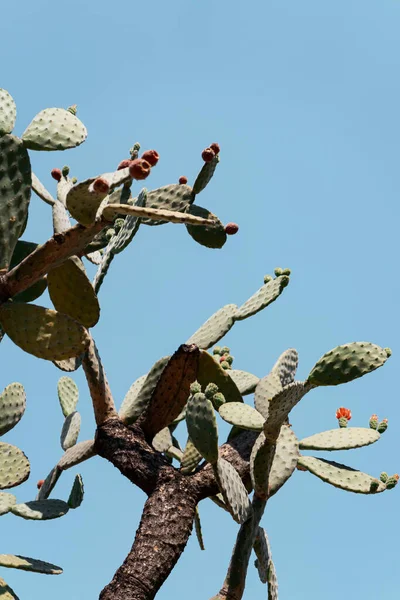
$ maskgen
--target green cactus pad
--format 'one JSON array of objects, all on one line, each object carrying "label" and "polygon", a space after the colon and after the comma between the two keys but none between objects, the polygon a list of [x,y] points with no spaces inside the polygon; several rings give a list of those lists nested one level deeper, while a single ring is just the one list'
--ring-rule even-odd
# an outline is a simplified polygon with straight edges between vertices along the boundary
[{"label": "green cactus pad", "polygon": [[67,376],[63,376],[58,380],[57,387],[58,396],[60,404],[64,417],[68,417],[72,413],[75,411],[78,402],[79,396],[79,392],[77,384],[71,378]]},{"label": "green cactus pad", "polygon": [[181,472],[184,474],[188,474],[192,472],[199,464],[203,459],[202,455],[198,451],[190,438],[188,438],[181,460]]},{"label": "green cactus pad", "polygon": [[18,447],[2,442],[0,442],[0,489],[6,489],[19,485],[28,479],[30,472],[30,466],[28,458],[25,455]]},{"label": "green cactus pad", "polygon": [[197,177],[193,186],[193,194],[199,194],[207,186],[214,174],[217,165],[219,161],[219,156],[217,155],[209,162],[205,162]]},{"label": "green cactus pad", "polygon": [[139,416],[145,411],[151,399],[153,392],[157,385],[166,366],[171,358],[169,355],[158,360],[147,375],[145,380],[137,394],[133,386],[132,385],[126,396],[121,407],[125,405],[122,418],[126,424],[131,424],[136,421]]},{"label": "green cactus pad", "polygon": [[268,573],[271,557],[271,552],[269,540],[266,531],[261,527],[259,526],[257,536],[254,543],[254,550],[257,556],[256,565],[259,575],[260,581],[265,584],[268,580]]},{"label": "green cactus pad", "polygon": [[81,423],[81,416],[79,412],[73,412],[66,417],[62,430],[60,438],[60,442],[63,449],[65,451],[74,446],[76,443],[79,435]]},{"label": "green cactus pad", "polygon": [[57,202],[34,173],[32,171],[32,189],[36,194],[39,197],[48,204],[52,206]]},{"label": "green cactus pad", "polygon": [[186,420],[189,436],[196,448],[205,459],[211,463],[215,463],[218,459],[218,432],[214,409],[211,401],[202,393],[197,393],[189,397],[186,409]]},{"label": "green cactus pad", "polygon": [[80,474],[77,474],[74,481],[68,500],[68,504],[69,508],[75,509],[79,507],[83,501],[84,493],[84,489],[83,480]]},{"label": "green cactus pad", "polygon": [[[301,456],[298,462],[299,466],[315,475],[324,481],[338,488],[356,493],[371,494],[371,485],[378,480],[362,472],[353,469],[345,465],[331,461],[308,456]],[[379,484],[374,493],[379,493],[385,491],[385,484],[378,482]]]},{"label": "green cactus pad", "polygon": [[[135,413],[135,403],[138,395],[146,380],[147,375],[142,375],[132,384],[127,393],[123,401],[119,410],[119,416],[122,420],[126,422],[126,418],[130,418],[126,415],[131,415],[131,419]],[[132,420],[136,420],[140,414],[139,407],[136,415]]]},{"label": "green cactus pad", "polygon": [[266,418],[268,417],[269,407],[269,401],[282,390],[281,380],[277,371],[272,370],[268,375],[260,380],[255,389],[255,399],[254,397],[255,408]]},{"label": "green cactus pad", "polygon": [[229,512],[229,510],[223,499],[223,497],[221,493],[218,493],[218,494],[214,496],[210,496],[209,499],[213,501],[214,503],[215,504],[224,510],[228,512]]},{"label": "green cactus pad", "polygon": [[11,259],[18,239],[22,234],[26,224],[31,194],[31,168],[28,154],[21,141],[12,135],[6,134],[0,138],[0,271],[9,269]]},{"label": "green cactus pad", "polygon": [[7,386],[0,395],[0,435],[3,435],[14,427],[20,420],[25,412],[26,404],[26,395],[23,386],[19,383],[12,383]]},{"label": "green cactus pad", "polygon": [[[141,219],[132,215],[127,215],[123,224],[117,235],[110,241],[107,250],[112,252],[113,254],[117,254],[123,251],[130,243],[137,232],[141,221]],[[138,196],[133,202],[133,206],[141,207],[146,206],[147,196],[147,190],[143,189]],[[122,204],[122,199],[120,201]]]},{"label": "green cactus pad", "polygon": [[238,370],[229,370],[228,373],[235,383],[239,391],[242,396],[254,393],[256,386],[260,382],[260,378],[250,373],[244,371]]},{"label": "green cactus pad", "polygon": [[278,600],[278,584],[275,566],[272,560],[270,560],[268,574],[268,600]]},{"label": "green cactus pad", "polygon": [[53,361],[66,359],[74,356],[78,356],[85,351],[90,342],[90,338],[85,328],[68,316],[59,312],[35,305],[8,302],[0,306],[0,321],[4,330],[14,343],[25,351],[37,357]]},{"label": "green cactus pad", "polygon": [[49,272],[47,278],[49,294],[55,308],[59,311],[73,318],[87,328],[93,327],[98,322],[100,315],[100,306],[92,285],[86,274],[82,269],[79,259],[72,257],[54,269]]},{"label": "green cactus pad", "polygon": [[60,574],[63,572],[62,568],[50,563],[33,558],[16,555],[2,554],[0,557],[0,566],[8,568],[12,568],[45,574]]},{"label": "green cactus pad", "polygon": [[309,374],[308,381],[316,386],[336,385],[348,382],[358,378],[382,366],[386,361],[390,355],[387,350],[368,342],[355,342],[336,347],[321,357]]},{"label": "green cactus pad", "polygon": [[[299,456],[299,443],[297,438],[289,426],[283,425],[276,443],[275,453],[273,459],[270,471],[268,485],[268,497],[273,496],[284,484],[290,477],[296,468]],[[250,460],[251,472],[251,476],[254,489],[261,493],[266,493],[266,476],[268,464],[267,462],[268,452],[264,432],[257,439],[253,447]]]},{"label": "green cactus pad", "polygon": [[[4,492],[0,492],[0,516],[8,513],[11,509],[16,503],[16,498],[13,494]],[[0,597],[1,599],[1,594]]]},{"label": "green cactus pad", "polygon": [[200,354],[199,369],[197,379],[204,390],[209,383],[215,383],[220,391],[223,395],[227,403],[232,402],[243,402],[242,397],[235,383],[229,375],[230,371],[222,369],[219,363],[216,362],[212,355],[205,351],[201,351]]},{"label": "green cactus pad", "polygon": [[0,89],[0,136],[11,133],[14,127],[16,118],[16,106],[14,100],[10,94],[4,89]]},{"label": "green cactus pad", "polygon": [[294,381],[297,369],[298,363],[298,354],[296,349],[290,348],[282,353],[275,364],[272,370],[273,372],[278,374],[282,388],[288,385]]},{"label": "green cactus pad", "polygon": [[169,448],[173,445],[173,441],[169,427],[164,427],[161,431],[157,433],[155,437],[153,438],[152,443],[153,448],[159,452],[167,452]]},{"label": "green cactus pad", "polygon": [[272,465],[274,445],[266,442],[265,434],[261,433],[255,442],[253,446],[250,458],[250,471],[252,483],[255,493],[258,497],[266,500],[269,493],[269,477],[268,475]]},{"label": "green cactus pad", "polygon": [[[178,184],[172,184],[154,190],[147,193],[146,208],[164,209],[176,212],[185,212],[192,202],[193,200],[193,194],[192,189],[190,186]],[[164,221],[157,221],[145,218],[141,219],[142,224],[153,226],[161,225],[167,223]]]},{"label": "green cactus pad", "polygon": [[202,532],[200,517],[200,516],[198,508],[197,506],[196,509],[194,520],[195,530],[200,549],[203,551],[205,550],[204,542]]},{"label": "green cactus pad", "polygon": [[220,309],[209,318],[189,339],[186,343],[189,344],[196,344],[200,349],[207,350],[215,344],[231,329],[234,324],[237,307],[235,304],[229,304]]},{"label": "green cactus pad", "polygon": [[64,150],[78,146],[84,142],[87,136],[87,131],[84,125],[77,117],[67,110],[60,108],[49,108],[43,110],[36,115],[23,134],[22,139],[26,148],[33,150],[45,151]]},{"label": "green cactus pad", "polygon": [[72,372],[77,370],[82,364],[83,359],[84,355],[83,354],[76,357],[72,357],[72,358],[59,361],[53,361],[53,364],[59,368],[61,370],[67,372]]},{"label": "green cactus pad", "polygon": [[265,420],[259,412],[247,404],[241,403],[229,403],[221,406],[219,410],[220,416],[227,422],[243,429],[247,429],[257,431],[262,431]]},{"label": "green cactus pad", "polygon": [[174,446],[170,446],[170,447],[166,453],[168,457],[175,459],[176,459],[180,464],[183,456],[183,453],[181,449]]},{"label": "green cactus pad", "polygon": [[71,216],[81,224],[87,226],[91,224],[95,221],[96,215],[101,203],[107,195],[107,193],[98,193],[94,191],[92,185],[97,178],[90,178],[74,185],[69,191],[66,198],[66,206]]},{"label": "green cactus pad", "polygon": [[246,489],[238,473],[230,463],[220,457],[214,467],[216,479],[226,504],[232,516],[237,523],[241,524],[248,520],[252,514],[252,506]]},{"label": "green cactus pad", "polygon": [[[17,302],[30,302],[41,296],[47,287],[47,282],[46,278],[43,278],[22,292],[14,296],[13,300]],[[35,243],[18,240],[11,258],[10,265],[10,270],[14,268],[18,264],[33,252],[39,245]]]},{"label": "green cactus pad", "polygon": [[300,442],[300,449],[332,451],[339,450],[345,450],[363,447],[371,444],[379,440],[380,434],[376,430],[368,428],[354,428],[345,428],[335,429],[319,433],[303,439]]},{"label": "green cactus pad", "polygon": [[281,426],[288,416],[291,411],[302,398],[306,394],[313,388],[307,383],[295,381],[284,388],[275,396],[270,400],[268,409],[269,411],[264,427],[264,433],[269,433]]},{"label": "green cactus pad", "polygon": [[57,465],[61,471],[66,470],[96,455],[94,447],[94,440],[88,440],[80,442],[66,451],[60,460]]},{"label": "green cactus pad", "polygon": [[265,284],[250,298],[239,308],[235,318],[238,320],[242,320],[254,315],[266,307],[277,299],[289,282],[289,277],[285,276],[281,276],[272,280]]},{"label": "green cactus pad", "polygon": [[68,512],[69,508],[67,503],[61,500],[48,500],[36,501],[32,501],[25,503],[17,504],[11,508],[11,512],[15,515],[28,520],[50,520],[64,516]]},{"label": "green cactus pad", "polygon": [[44,481],[37,495],[36,500],[39,501],[46,500],[54,488],[57,482],[61,475],[61,469],[56,465],[50,472]]},{"label": "green cactus pad", "polygon": [[0,596],[1,600],[20,600],[19,598],[12,589],[8,585],[5,581],[5,580],[0,577]]},{"label": "green cactus pad", "polygon": [[202,226],[186,225],[186,228],[189,234],[196,242],[205,247],[215,249],[219,249],[223,247],[227,240],[227,235],[224,226],[215,214],[199,206],[193,204],[188,208],[187,213],[192,215],[206,219],[211,219],[215,221],[215,225],[213,227],[207,226]]}]

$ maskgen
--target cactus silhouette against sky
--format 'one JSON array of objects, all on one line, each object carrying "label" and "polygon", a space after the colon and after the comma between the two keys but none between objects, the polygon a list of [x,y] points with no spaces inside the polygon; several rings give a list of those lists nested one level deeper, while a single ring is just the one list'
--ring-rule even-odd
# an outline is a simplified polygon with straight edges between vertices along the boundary
[{"label": "cactus silhouette against sky", "polygon": [[[359,448],[377,442],[387,428],[387,420],[371,415],[368,427],[348,427],[352,411],[342,406],[336,413],[339,427],[298,440],[289,421],[290,412],[313,388],[344,384],[382,367],[392,352],[369,342],[351,342],[328,351],[311,370],[305,382],[295,380],[298,358],[295,348],[284,351],[264,378],[233,368],[234,359],[227,346],[216,346],[236,323],[249,318],[276,301],[290,282],[290,269],[275,268],[274,276],[266,275],[259,290],[240,306],[229,304],[218,310],[171,356],[162,357],[130,387],[118,410],[91,330],[100,318],[99,292],[114,258],[129,246],[141,225],[155,226],[170,222],[185,225],[191,238],[207,248],[220,249],[239,228],[234,222],[225,226],[210,211],[196,204],[197,196],[210,182],[218,165],[220,148],[215,142],[201,153],[204,163],[192,187],[182,175],[178,182],[153,190],[142,189],[133,197],[134,182],[146,179],[160,159],[153,149],[140,155],[140,144],[135,144],[116,170],[78,182],[69,176],[69,167],[54,168],[51,175],[57,183],[56,198],[48,192],[31,170],[29,152],[66,150],[85,142],[87,130],[77,116],[76,106],[41,110],[19,139],[12,134],[16,117],[16,105],[8,92],[0,89],[0,340],[5,334],[25,352],[54,363],[55,367],[69,374],[82,367],[90,393],[97,427],[95,439],[77,442],[82,419],[77,409],[79,391],[71,375],[60,376],[57,391],[64,420],[60,438],[63,455],[49,467],[49,475],[38,483],[37,499],[20,503],[12,493],[0,492],[0,514],[10,513],[25,519],[45,520],[58,518],[81,505],[85,494],[82,476],[77,473],[67,501],[56,498],[56,485],[63,472],[97,455],[109,461],[127,478],[148,495],[132,549],[109,585],[100,593],[101,600],[147,600],[153,598],[175,566],[193,530],[204,549],[198,504],[209,498],[240,525],[231,560],[221,589],[214,598],[238,600],[243,596],[252,550],[261,582],[267,585],[269,600],[278,599],[278,584],[268,536],[261,523],[268,501],[287,482],[295,470],[307,471],[337,488],[363,494],[377,494],[396,486],[399,475],[371,476],[334,461],[303,455],[301,451],[332,451]],[[21,449],[0,441],[0,489],[5,490],[20,485],[30,476],[30,463]],[[52,208],[53,235],[41,245],[21,239],[25,231],[32,190]],[[9,383],[0,395],[0,436],[12,429],[22,417],[27,403],[22,383]],[[38,559],[1,554],[0,566],[53,574],[63,573],[60,567]],[[219,417],[233,426],[226,442],[218,435]],[[32,304],[48,289],[53,309]],[[177,427],[187,428],[187,443],[183,449],[174,434]],[[98,266],[92,283],[86,274],[83,258]],[[13,591],[0,579],[2,598],[18,598]],[[244,398],[254,394],[254,409]]]}]

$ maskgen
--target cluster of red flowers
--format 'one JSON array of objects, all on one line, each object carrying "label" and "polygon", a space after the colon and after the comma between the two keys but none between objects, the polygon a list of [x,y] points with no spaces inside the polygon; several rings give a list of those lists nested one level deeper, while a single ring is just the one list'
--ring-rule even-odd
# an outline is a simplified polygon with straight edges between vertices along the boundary
[{"label": "cluster of red flowers", "polygon": [[351,420],[352,416],[350,409],[349,409],[342,407],[336,410],[336,418],[339,419],[344,418],[348,420],[348,421]]}]

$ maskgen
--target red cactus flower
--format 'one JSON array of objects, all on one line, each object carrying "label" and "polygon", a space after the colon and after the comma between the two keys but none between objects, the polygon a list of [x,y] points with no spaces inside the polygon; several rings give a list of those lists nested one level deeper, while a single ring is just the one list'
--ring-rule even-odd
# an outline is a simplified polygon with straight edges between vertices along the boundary
[{"label": "red cactus flower", "polygon": [[117,168],[117,170],[121,170],[129,167],[132,161],[129,159],[125,159],[120,162]]},{"label": "red cactus flower", "polygon": [[159,159],[159,154],[154,150],[149,150],[144,152],[141,158],[146,161],[153,167],[158,163]]},{"label": "red cactus flower", "polygon": [[336,410],[336,417],[337,419],[344,418],[348,420],[348,421],[351,420],[352,417],[350,409],[349,409],[342,407]]},{"label": "red cactus flower", "polygon": [[210,146],[210,147],[214,152],[216,155],[219,154],[220,150],[220,147],[218,143],[212,143]]},{"label": "red cactus flower", "polygon": [[239,226],[235,223],[231,223],[233,222],[229,223],[225,226],[225,233],[228,235],[233,235],[237,233],[239,229]]},{"label": "red cactus flower", "polygon": [[146,179],[149,175],[151,170],[151,165],[145,160],[140,158],[134,160],[130,162],[129,171],[132,178],[136,180],[142,180]]},{"label": "red cactus flower", "polygon": [[215,156],[215,154],[214,150],[210,147],[205,149],[204,149],[202,153],[202,159],[206,162],[211,162]]},{"label": "red cactus flower", "polygon": [[99,178],[94,181],[93,186],[94,191],[98,193],[103,193],[107,194],[109,192],[110,186],[106,179],[102,178]]},{"label": "red cactus flower", "polygon": [[188,180],[186,176],[181,176],[179,179],[179,184],[180,184],[184,185],[188,183]]},{"label": "red cactus flower", "polygon": [[54,168],[51,172],[51,176],[58,182],[60,181],[62,177],[62,173],[60,169]]},{"label": "red cactus flower", "polygon": [[44,482],[43,478],[41,481],[40,479],[37,483],[37,488],[40,489],[44,483]]},{"label": "red cactus flower", "polygon": [[378,418],[378,415],[374,414],[372,416],[371,414],[370,420],[374,420],[374,421],[376,420],[377,422]]}]

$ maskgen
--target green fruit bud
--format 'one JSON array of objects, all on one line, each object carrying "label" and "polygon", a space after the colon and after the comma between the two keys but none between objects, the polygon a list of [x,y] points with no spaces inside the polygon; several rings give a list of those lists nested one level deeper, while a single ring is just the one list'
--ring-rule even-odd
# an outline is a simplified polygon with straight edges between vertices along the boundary
[{"label": "green fruit bud", "polygon": [[397,484],[399,479],[399,475],[397,474],[394,475],[390,477],[389,477],[386,483],[386,489],[393,489]]},{"label": "green fruit bud", "polygon": [[107,240],[111,240],[111,239],[115,234],[115,230],[112,228],[111,228],[107,230],[105,234]]},{"label": "green fruit bud", "polygon": [[119,218],[115,220],[114,225],[115,230],[118,231],[121,229],[124,224],[125,220],[123,218]]},{"label": "green fruit bud", "polygon": [[218,410],[226,401],[224,395],[221,393],[219,392],[215,394],[214,395],[211,399],[213,405],[216,410]]},{"label": "green fruit bud", "polygon": [[232,365],[234,359],[235,358],[230,355],[227,355],[224,357],[226,362],[228,362],[229,365]]},{"label": "green fruit bud", "polygon": [[348,422],[347,418],[343,417],[341,417],[338,421],[340,429],[341,428],[346,428],[348,426]]},{"label": "green fruit bud", "polygon": [[212,400],[212,397],[219,392],[219,389],[217,385],[213,383],[209,383],[206,388],[205,390],[205,394],[208,399]]},{"label": "green fruit bud", "polygon": [[72,183],[75,184],[77,183],[77,178],[75,177],[74,176],[71,180]]},{"label": "green fruit bud", "polygon": [[221,347],[217,346],[215,346],[213,350],[213,354],[216,355],[220,355],[221,353]]},{"label": "green fruit bud", "polygon": [[201,393],[201,386],[199,382],[195,381],[190,386],[190,391],[192,395],[196,394],[197,393]]},{"label": "green fruit bud", "polygon": [[64,166],[62,169],[62,175],[65,177],[67,177],[70,171],[70,170],[69,166]]},{"label": "green fruit bud", "polygon": [[384,348],[384,349],[388,357],[390,357],[392,354],[392,350],[388,347]]},{"label": "green fruit bud", "polygon": [[291,274],[291,269],[287,268],[282,270],[282,275],[290,276]]},{"label": "green fruit bud", "polygon": [[226,361],[224,361],[220,363],[220,365],[223,369],[227,370],[231,369],[231,368],[228,362]]},{"label": "green fruit bud", "polygon": [[228,347],[224,346],[223,348],[222,346],[220,353],[221,355],[228,354],[230,353],[230,349]]},{"label": "green fruit bud", "polygon": [[281,276],[283,273],[283,269],[279,267],[277,267],[276,269],[275,267],[274,273],[276,277]]},{"label": "green fruit bud", "polygon": [[383,419],[379,424],[377,428],[378,433],[382,434],[383,433],[385,432],[388,426],[388,421],[387,419]]},{"label": "green fruit bud", "polygon": [[270,281],[274,279],[273,278],[270,274],[264,276],[264,284],[266,284]]},{"label": "green fruit bud", "polygon": [[75,116],[77,113],[77,105],[75,104],[67,108],[68,112],[69,112],[73,115]]},{"label": "green fruit bud", "polygon": [[386,483],[387,482],[389,477],[387,473],[386,472],[382,472],[380,476],[380,481],[384,483]]}]

